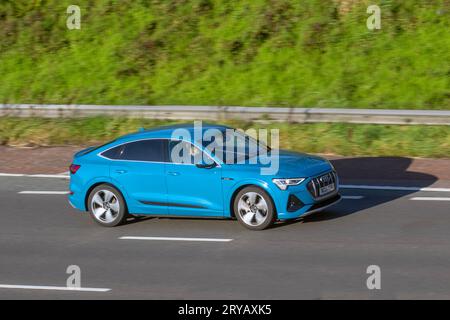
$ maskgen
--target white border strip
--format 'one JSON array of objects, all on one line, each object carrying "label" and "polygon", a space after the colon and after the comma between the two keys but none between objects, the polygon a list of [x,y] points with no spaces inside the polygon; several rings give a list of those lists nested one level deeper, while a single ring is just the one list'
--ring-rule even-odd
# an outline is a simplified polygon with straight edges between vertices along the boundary
[{"label": "white border strip", "polygon": [[48,195],[65,195],[70,193],[67,191],[21,191],[17,193],[20,194],[31,194]]},{"label": "white border strip", "polygon": [[209,238],[187,238],[167,237],[150,237],[130,236],[124,236],[119,238],[121,240],[140,240],[161,241],[183,241],[204,242],[228,242],[233,241],[233,239],[229,239]]},{"label": "white border strip", "polygon": [[418,191],[437,192],[450,192],[450,188],[439,188],[417,187],[395,186],[390,186],[358,185],[339,185],[340,188],[347,189],[358,189],[379,190],[386,190],[407,191]]},{"label": "white border strip", "polygon": [[0,289],[15,289],[36,290],[50,290],[67,291],[71,291],[92,292],[107,292],[112,290],[108,288],[96,288],[70,287],[48,286],[43,286],[21,285],[16,285],[0,284]]}]

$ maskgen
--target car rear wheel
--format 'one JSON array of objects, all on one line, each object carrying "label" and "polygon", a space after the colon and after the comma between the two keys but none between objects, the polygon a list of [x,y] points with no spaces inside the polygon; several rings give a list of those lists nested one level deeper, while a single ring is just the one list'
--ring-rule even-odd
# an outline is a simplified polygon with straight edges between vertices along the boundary
[{"label": "car rear wheel", "polygon": [[94,188],[90,193],[88,201],[90,216],[99,224],[106,227],[113,227],[122,224],[125,220],[127,216],[127,211],[125,201],[119,191],[110,185],[103,184]]},{"label": "car rear wheel", "polygon": [[249,229],[254,230],[262,230],[272,225],[275,220],[276,215],[275,213],[274,206],[270,197],[265,191],[257,187],[246,187],[239,192],[235,197],[233,206],[235,215],[239,222]]}]

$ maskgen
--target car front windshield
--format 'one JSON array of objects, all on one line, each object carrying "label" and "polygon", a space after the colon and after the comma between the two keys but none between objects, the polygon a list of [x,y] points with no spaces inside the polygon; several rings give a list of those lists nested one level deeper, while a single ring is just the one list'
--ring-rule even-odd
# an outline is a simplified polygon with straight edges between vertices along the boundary
[{"label": "car front windshield", "polygon": [[208,140],[204,139],[198,142],[213,155],[225,163],[241,163],[259,155],[265,155],[272,149],[264,143],[240,131],[232,129],[228,129],[220,132],[221,134],[214,135]]}]

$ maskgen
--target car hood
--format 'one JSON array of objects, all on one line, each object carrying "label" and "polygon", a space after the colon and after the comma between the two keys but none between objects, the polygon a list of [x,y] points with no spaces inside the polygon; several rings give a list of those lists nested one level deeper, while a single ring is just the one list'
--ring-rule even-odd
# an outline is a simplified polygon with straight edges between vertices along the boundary
[{"label": "car hood", "polygon": [[285,177],[293,177],[292,174],[297,175],[294,177],[304,177],[313,176],[332,169],[332,167],[329,161],[321,157],[302,153],[284,150],[279,150],[279,171],[278,175]]},{"label": "car hood", "polygon": [[[251,175],[255,174],[281,178],[296,178],[316,176],[324,172],[332,170],[333,168],[329,161],[321,157],[302,153],[284,150],[278,150],[279,158],[276,157],[276,153],[272,152],[265,156],[260,156],[259,160],[257,164],[250,164],[253,162],[242,164],[227,165],[223,168],[228,172],[246,172]],[[267,171],[270,167],[272,170]],[[263,167],[266,171],[262,171]],[[276,163],[278,159],[278,164]]]},{"label": "car hood", "polygon": [[278,150],[278,166],[276,163],[277,160],[276,153],[272,152],[265,156],[260,156],[258,164],[238,164],[228,167],[229,170],[235,170],[239,171],[244,170],[248,172],[252,172],[258,170],[260,174],[262,173],[261,169],[266,168],[279,169],[277,170],[271,170],[270,177],[290,178],[311,177],[333,169],[329,161],[323,158],[317,156],[296,152],[284,150]]}]

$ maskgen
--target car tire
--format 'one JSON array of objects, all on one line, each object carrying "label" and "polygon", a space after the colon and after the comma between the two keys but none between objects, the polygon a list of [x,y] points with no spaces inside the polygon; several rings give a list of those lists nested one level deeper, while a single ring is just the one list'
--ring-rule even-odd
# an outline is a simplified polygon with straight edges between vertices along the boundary
[{"label": "car tire", "polygon": [[126,203],[121,193],[117,189],[110,185],[106,184],[102,184],[94,188],[90,193],[88,199],[88,206],[89,212],[94,221],[105,227],[114,227],[123,223],[127,217],[127,210]]},{"label": "car tire", "polygon": [[271,197],[261,188],[254,186],[250,186],[244,188],[238,192],[233,201],[233,208],[235,216],[243,226],[251,230],[264,230],[273,224],[276,218],[275,208]]}]

